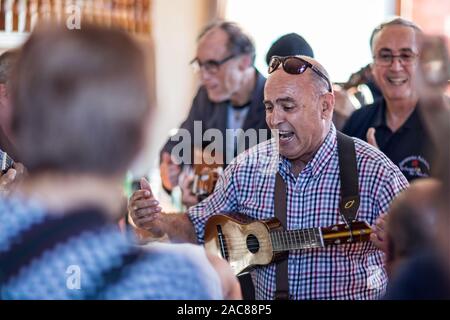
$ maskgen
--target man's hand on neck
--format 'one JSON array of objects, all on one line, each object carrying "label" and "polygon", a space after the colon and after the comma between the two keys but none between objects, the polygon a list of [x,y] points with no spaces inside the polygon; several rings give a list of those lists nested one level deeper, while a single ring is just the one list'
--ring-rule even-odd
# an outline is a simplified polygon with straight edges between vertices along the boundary
[{"label": "man's hand on neck", "polygon": [[44,173],[34,176],[24,182],[19,191],[29,197],[37,199],[43,203],[49,210],[56,213],[68,211],[84,205],[93,205],[102,209],[114,219],[124,216],[126,212],[121,212],[124,206],[122,202],[127,199],[123,196],[122,181],[122,177],[111,177],[105,178],[101,176],[90,175]]}]

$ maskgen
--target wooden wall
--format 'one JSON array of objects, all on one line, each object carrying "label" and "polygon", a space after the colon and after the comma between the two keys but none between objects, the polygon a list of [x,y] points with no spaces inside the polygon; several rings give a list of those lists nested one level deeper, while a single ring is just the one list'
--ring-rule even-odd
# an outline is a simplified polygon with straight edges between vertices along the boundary
[{"label": "wooden wall", "polygon": [[99,24],[109,26],[119,27],[133,33],[144,34],[150,34],[151,30],[151,21],[150,16],[151,4],[151,0],[0,0],[0,32],[30,32],[38,21],[56,21],[64,23],[75,15],[79,15],[81,23],[86,22]]}]

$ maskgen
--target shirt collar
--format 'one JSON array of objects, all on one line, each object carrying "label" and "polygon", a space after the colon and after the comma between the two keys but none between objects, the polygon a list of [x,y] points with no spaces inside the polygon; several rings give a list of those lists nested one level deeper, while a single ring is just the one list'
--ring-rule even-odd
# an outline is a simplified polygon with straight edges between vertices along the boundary
[{"label": "shirt collar", "polygon": [[[383,126],[387,126],[386,121],[386,102],[383,98],[380,103],[380,106],[377,111],[375,115],[375,118],[373,123],[373,127],[376,128]],[[418,112],[418,105],[417,103],[414,110],[408,118],[401,128],[407,128],[409,129],[414,128],[418,128],[420,125],[420,118]]]},{"label": "shirt collar", "polygon": [[[325,168],[332,157],[334,153],[336,146],[337,141],[336,138],[336,130],[335,126],[331,123],[331,127],[324,141],[317,152],[313,157],[307,164],[303,170],[302,169],[301,175],[309,175],[316,176],[320,175]],[[291,171],[292,162],[280,154],[279,159],[279,171],[284,175],[289,175]]]},{"label": "shirt collar", "polygon": [[385,118],[386,110],[386,103],[384,99],[383,98],[380,102],[379,108],[378,108],[374,118],[373,127],[376,128],[383,126],[386,126],[386,116]]}]

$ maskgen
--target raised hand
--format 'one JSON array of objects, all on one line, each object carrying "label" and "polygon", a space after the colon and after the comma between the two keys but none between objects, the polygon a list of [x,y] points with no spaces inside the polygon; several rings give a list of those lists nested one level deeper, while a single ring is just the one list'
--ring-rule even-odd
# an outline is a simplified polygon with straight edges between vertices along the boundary
[{"label": "raised hand", "polygon": [[386,214],[381,214],[376,220],[374,225],[372,226],[372,230],[373,232],[370,237],[371,241],[375,244],[375,246],[384,252],[387,252],[386,228],[386,218],[387,218]]},{"label": "raised hand", "polygon": [[379,149],[379,147],[377,143],[375,135],[376,132],[375,128],[372,127],[367,130],[366,137],[368,143],[378,149]]}]

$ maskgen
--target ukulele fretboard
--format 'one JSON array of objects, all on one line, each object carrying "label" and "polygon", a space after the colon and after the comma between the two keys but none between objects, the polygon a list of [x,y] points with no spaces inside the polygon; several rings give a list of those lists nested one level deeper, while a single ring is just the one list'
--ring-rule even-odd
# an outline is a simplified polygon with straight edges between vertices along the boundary
[{"label": "ukulele fretboard", "polygon": [[7,153],[0,150],[0,166],[1,171],[5,171],[6,170],[12,166],[14,162],[12,159]]}]

